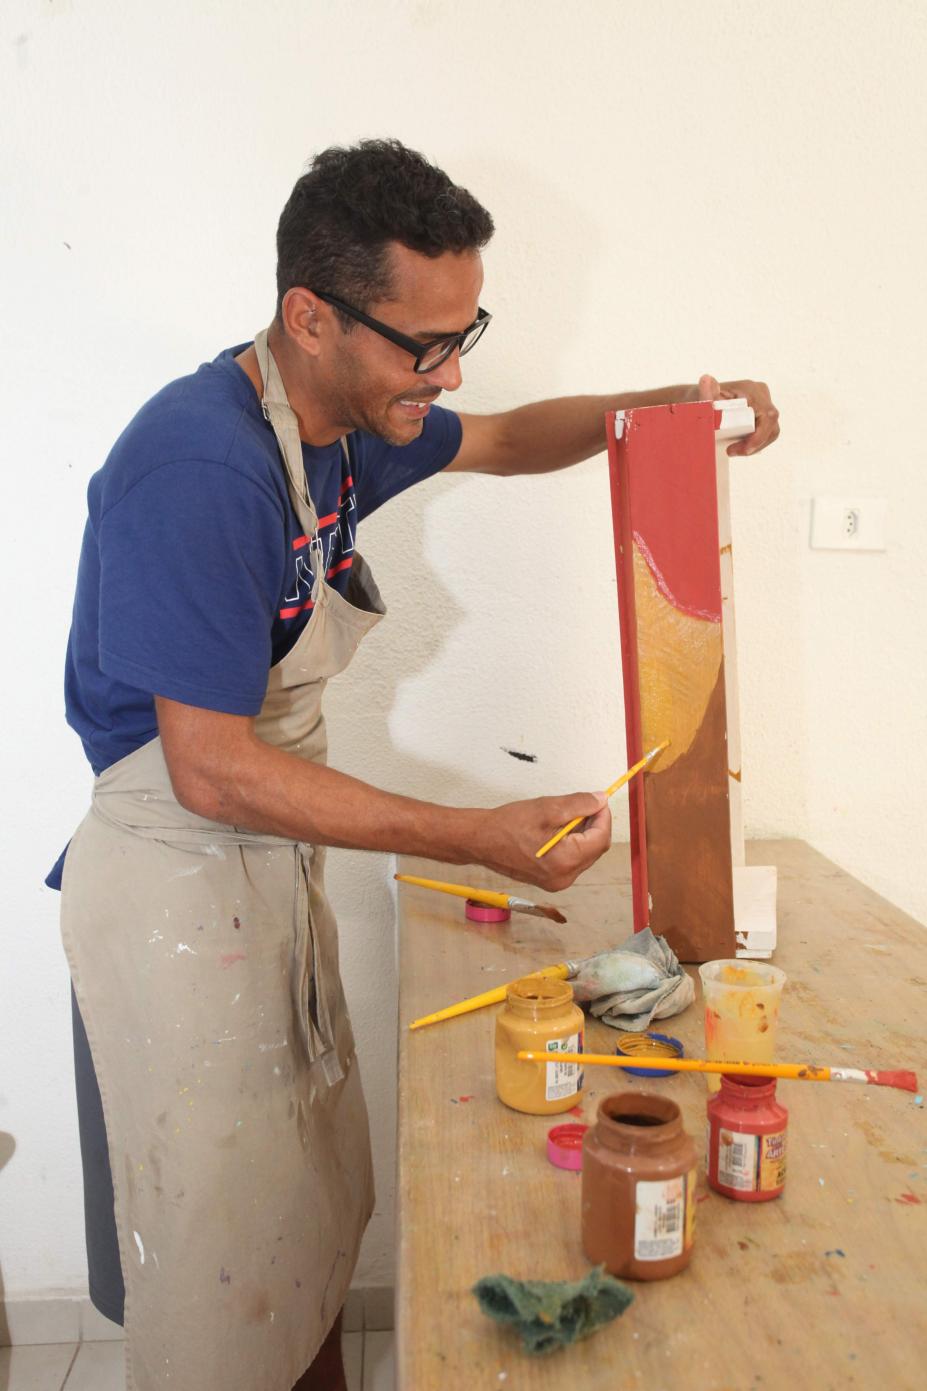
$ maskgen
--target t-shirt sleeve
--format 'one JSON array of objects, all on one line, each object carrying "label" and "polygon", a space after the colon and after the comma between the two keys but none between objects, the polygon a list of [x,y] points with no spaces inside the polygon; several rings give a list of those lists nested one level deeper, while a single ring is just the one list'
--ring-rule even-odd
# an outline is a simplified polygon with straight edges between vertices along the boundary
[{"label": "t-shirt sleeve", "polygon": [[160,465],[145,476],[101,517],[98,533],[101,569],[99,630],[100,664],[105,674],[146,692],[204,708],[240,715],[257,715],[263,701],[271,659],[271,626],[283,579],[285,523],[280,499],[253,479],[223,464],[190,460]]},{"label": "t-shirt sleeve", "polygon": [[356,444],[352,463],[359,520],[367,516],[399,493],[444,469],[458,454],[462,437],[462,428],[459,417],[455,412],[433,405],[424,420],[421,435],[411,443],[403,446],[393,446],[370,435],[355,436]]}]

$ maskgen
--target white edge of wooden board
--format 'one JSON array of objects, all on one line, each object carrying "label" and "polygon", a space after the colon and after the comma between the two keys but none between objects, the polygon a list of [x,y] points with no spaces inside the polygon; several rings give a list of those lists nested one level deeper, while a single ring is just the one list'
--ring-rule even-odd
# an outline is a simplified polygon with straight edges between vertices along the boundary
[{"label": "white edge of wooden board", "polygon": [[777,938],[777,870],[775,866],[758,866],[734,865],[733,870],[733,883],[736,953],[738,957],[768,958],[775,949]]},{"label": "white edge of wooden board", "polygon": [[[719,400],[714,402],[715,409],[721,412],[721,419],[716,429],[716,438],[720,440],[742,438],[752,433],[755,427],[755,415],[744,397],[727,400]],[[626,411],[615,411],[614,426],[615,438],[619,440],[623,437]]]}]

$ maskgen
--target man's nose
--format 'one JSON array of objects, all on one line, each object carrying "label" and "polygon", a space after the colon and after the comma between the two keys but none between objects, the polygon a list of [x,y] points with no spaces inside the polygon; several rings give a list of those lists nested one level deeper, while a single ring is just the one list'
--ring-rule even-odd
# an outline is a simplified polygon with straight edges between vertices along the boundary
[{"label": "man's nose", "polygon": [[458,390],[462,382],[459,347],[456,347],[446,360],[431,370],[421,375],[423,380],[432,386],[448,391]]}]

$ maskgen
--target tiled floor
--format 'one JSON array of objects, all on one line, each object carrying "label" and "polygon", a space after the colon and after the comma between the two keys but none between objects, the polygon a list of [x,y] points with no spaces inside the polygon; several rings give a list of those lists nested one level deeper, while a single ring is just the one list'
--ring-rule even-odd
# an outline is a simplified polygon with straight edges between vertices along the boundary
[{"label": "tiled floor", "polygon": [[[100,1391],[124,1391],[125,1383],[122,1341],[73,1344],[18,1345],[12,1348],[0,1348],[0,1386],[6,1391]],[[393,1332],[358,1332],[344,1335],[343,1346],[349,1391],[394,1391]]]}]

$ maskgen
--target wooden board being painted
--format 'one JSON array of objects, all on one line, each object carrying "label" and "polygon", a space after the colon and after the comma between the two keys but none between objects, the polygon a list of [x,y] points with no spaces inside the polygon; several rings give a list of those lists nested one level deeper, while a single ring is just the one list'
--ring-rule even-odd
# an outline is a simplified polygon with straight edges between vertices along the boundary
[{"label": "wooden board being painted", "polygon": [[666,937],[682,961],[695,962],[739,955],[769,955],[775,942],[775,872],[744,866],[728,476],[727,441],[753,431],[753,412],[741,401],[644,408],[607,417],[629,765],[666,738],[672,742],[650,771],[632,784],[629,797],[635,930],[648,926]]}]

